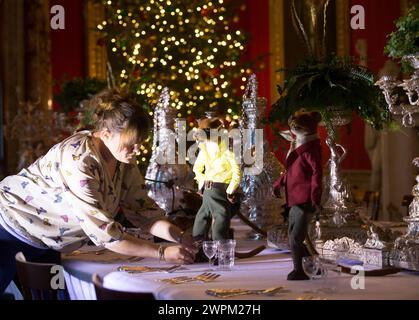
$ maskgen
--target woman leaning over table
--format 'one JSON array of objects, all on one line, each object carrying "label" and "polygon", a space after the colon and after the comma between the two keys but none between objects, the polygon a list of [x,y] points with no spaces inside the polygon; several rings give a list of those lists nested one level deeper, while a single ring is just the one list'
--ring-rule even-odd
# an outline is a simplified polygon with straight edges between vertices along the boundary
[{"label": "woman leaning over table", "polygon": [[[138,105],[114,91],[107,90],[94,97],[89,104],[94,111],[94,128],[78,132],[54,146],[44,155],[27,168],[22,170],[16,175],[6,177],[0,184],[0,296],[13,278],[15,273],[15,254],[21,250],[29,261],[48,262],[59,263],[60,252],[70,252],[76,250],[91,240],[94,244],[122,254],[161,259],[175,263],[193,263],[195,251],[191,237],[184,237],[181,230],[164,219],[164,212],[148,197],[143,178],[135,162],[135,155],[141,142],[146,138],[149,127],[148,116]],[[179,244],[163,246],[133,237],[124,232],[121,222],[127,220],[133,225],[156,236]]]}]

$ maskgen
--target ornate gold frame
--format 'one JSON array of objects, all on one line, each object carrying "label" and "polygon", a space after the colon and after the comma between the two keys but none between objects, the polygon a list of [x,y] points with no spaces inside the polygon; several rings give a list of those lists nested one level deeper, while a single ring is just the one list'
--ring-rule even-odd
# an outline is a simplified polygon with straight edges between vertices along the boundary
[{"label": "ornate gold frame", "polygon": [[271,53],[270,62],[271,68],[270,72],[271,86],[271,95],[272,101],[276,101],[279,97],[276,87],[277,84],[283,85],[284,79],[284,74],[276,71],[281,68],[285,67],[284,35],[284,21],[283,17],[284,11],[284,4],[283,0],[269,0],[269,25],[270,49]]},{"label": "ornate gold frame", "polygon": [[350,54],[350,4],[349,0],[335,0],[336,6],[336,51],[339,56],[344,56]]},{"label": "ornate gold frame", "polygon": [[[279,98],[276,88],[277,84],[283,85],[284,77],[284,73],[279,73],[275,71],[286,66],[285,65],[284,33],[285,31],[284,22],[284,0],[269,0],[269,18],[270,40],[270,50],[271,56],[270,60],[271,64],[271,97],[273,102]],[[336,0],[336,46],[337,54],[341,56],[350,54],[350,0]]]},{"label": "ornate gold frame", "polygon": [[[24,6],[22,1],[0,1],[2,7],[0,19],[0,27],[2,30],[2,43],[0,44],[2,69],[3,87],[3,115],[4,151],[4,175],[8,175],[15,171],[16,165],[18,161],[18,153],[17,155],[18,141],[15,139],[11,139],[9,134],[11,127],[11,123],[19,107],[19,101],[25,99],[25,58],[24,54],[25,50],[25,40],[23,36],[25,28],[24,23]],[[21,88],[18,92],[16,88]]]},{"label": "ornate gold frame", "polygon": [[96,2],[92,0],[87,0],[85,5],[86,15],[86,56],[87,76],[102,79],[106,79],[106,67],[107,57],[106,46],[102,46],[98,45],[98,41],[101,37],[100,32],[96,30],[97,25],[103,21],[105,17],[105,12],[104,8],[101,4]]},{"label": "ornate gold frame", "polygon": [[402,16],[406,14],[407,14],[408,9],[412,6],[414,5],[412,4],[418,3],[418,0],[402,0],[400,1],[401,9],[401,14]]}]

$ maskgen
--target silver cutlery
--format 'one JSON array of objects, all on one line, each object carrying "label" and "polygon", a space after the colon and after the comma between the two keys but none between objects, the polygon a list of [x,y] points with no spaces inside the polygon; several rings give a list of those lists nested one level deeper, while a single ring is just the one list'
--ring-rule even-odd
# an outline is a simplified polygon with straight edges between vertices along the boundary
[{"label": "silver cutlery", "polygon": [[72,256],[85,255],[89,254],[94,255],[92,254],[99,255],[103,254],[107,251],[106,247],[105,249],[101,249],[96,251],[86,251],[76,250],[72,252],[64,254],[68,257]]},{"label": "silver cutlery", "polygon": [[140,261],[144,259],[143,257],[133,256],[131,258],[130,256],[127,260],[127,261],[132,262],[136,262]]},{"label": "silver cutlery", "polygon": [[181,265],[174,265],[170,267],[156,267],[136,266],[119,266],[117,270],[126,272],[131,273],[138,273],[157,272],[161,272],[170,273],[181,267]]},{"label": "silver cutlery", "polygon": [[296,300],[327,300],[327,298],[321,297],[310,295],[301,295],[296,298]]},{"label": "silver cutlery", "polygon": [[226,298],[244,295],[255,295],[274,296],[285,291],[283,286],[279,286],[281,287],[276,287],[272,288],[255,290],[237,289],[210,289],[206,290],[206,294],[217,297]]},{"label": "silver cutlery", "polygon": [[210,273],[203,273],[199,275],[194,277],[184,276],[175,277],[175,278],[160,279],[161,282],[164,282],[174,284],[180,284],[189,282],[198,281],[206,283],[211,282],[220,277],[220,274]]}]

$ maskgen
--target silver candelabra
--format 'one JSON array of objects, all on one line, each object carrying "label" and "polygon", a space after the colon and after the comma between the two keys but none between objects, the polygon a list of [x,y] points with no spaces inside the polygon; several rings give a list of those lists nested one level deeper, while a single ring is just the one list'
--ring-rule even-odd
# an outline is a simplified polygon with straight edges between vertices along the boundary
[{"label": "silver candelabra", "polygon": [[[382,90],[389,108],[389,111],[393,114],[402,116],[402,124],[406,127],[416,127],[416,122],[414,116],[415,113],[419,113],[419,54],[407,56],[403,59],[409,61],[415,70],[410,78],[400,81],[396,77],[388,76],[383,76],[376,84]],[[413,188],[412,193],[414,198],[409,207],[409,216],[404,218],[408,225],[408,230],[406,234],[396,239],[390,255],[390,263],[394,266],[419,271],[419,174],[416,178],[417,183]],[[407,95],[409,103],[400,102],[399,94],[395,91],[397,87],[402,88]],[[412,163],[419,168],[419,156]]]},{"label": "silver candelabra", "polygon": [[[419,113],[419,54],[414,55],[405,56],[404,60],[409,61],[415,69],[411,77],[411,78],[400,81],[396,77],[385,75],[375,84],[382,90],[390,112],[393,114],[402,116],[402,122],[405,127],[414,127],[416,124],[413,116],[415,113]],[[398,87],[403,89],[407,96],[409,103],[400,102],[399,94],[395,92]]]},{"label": "silver candelabra", "polygon": [[[264,137],[258,137],[257,132],[263,132],[263,127],[261,123],[261,119],[264,114],[266,106],[266,99],[257,96],[257,82],[256,75],[252,74],[250,78],[243,98],[242,111],[242,115],[239,124],[242,140],[243,155],[241,160],[241,164],[243,175],[241,185],[243,192],[243,199],[241,207],[241,211],[247,215],[250,221],[256,224],[261,229],[266,230],[280,224],[280,211],[281,201],[273,196],[272,187],[274,182],[284,170],[283,166],[275,156],[269,149],[269,145]],[[263,236],[257,233],[253,233],[249,235],[253,239],[259,239]],[[245,161],[250,156],[256,161],[252,164],[249,164]]]},{"label": "silver candelabra", "polygon": [[163,209],[168,213],[173,212],[182,208],[182,201],[184,188],[192,189],[194,183],[192,170],[187,163],[180,163],[176,158],[177,154],[176,149],[177,131],[179,127],[181,119],[176,119],[176,109],[170,107],[170,96],[168,88],[164,88],[154,111],[153,139],[152,154],[146,173],[145,179],[149,190],[149,196]]}]

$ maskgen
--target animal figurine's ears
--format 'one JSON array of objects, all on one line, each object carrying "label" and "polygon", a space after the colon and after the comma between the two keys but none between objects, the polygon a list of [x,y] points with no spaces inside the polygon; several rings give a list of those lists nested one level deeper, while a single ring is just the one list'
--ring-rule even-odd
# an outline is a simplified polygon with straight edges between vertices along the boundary
[{"label": "animal figurine's ears", "polygon": [[318,125],[322,118],[320,113],[315,111],[310,112],[306,112],[303,108],[293,114],[290,118],[288,122],[289,126],[292,128],[298,128],[312,132],[316,131],[316,129]]},{"label": "animal figurine's ears", "polygon": [[224,127],[224,123],[221,118],[217,117],[213,117],[215,118],[204,118],[199,120],[198,123],[198,128],[203,130],[210,129],[220,129]]},{"label": "animal figurine's ears", "polygon": [[317,124],[322,121],[322,117],[320,113],[315,111],[311,112],[310,113],[311,118],[312,116],[313,122],[314,120]]}]

